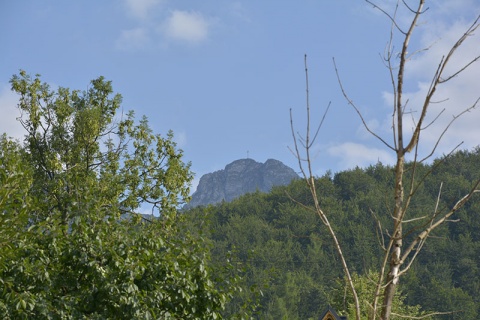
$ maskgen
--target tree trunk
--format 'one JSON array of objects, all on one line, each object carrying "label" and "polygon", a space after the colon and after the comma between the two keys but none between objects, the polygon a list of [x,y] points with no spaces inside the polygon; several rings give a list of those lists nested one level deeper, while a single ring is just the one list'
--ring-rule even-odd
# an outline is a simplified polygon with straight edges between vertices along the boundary
[{"label": "tree trunk", "polygon": [[[401,254],[403,233],[402,230],[404,196],[403,178],[405,158],[404,160],[403,148],[399,148],[397,152],[397,163],[395,169],[395,207],[393,215],[394,219],[394,225],[390,249],[390,264],[389,271],[386,278],[386,287],[385,289],[382,307],[381,320],[386,320],[390,319],[391,311],[396,288],[399,280],[398,276],[401,264]],[[402,141],[400,141],[400,146],[402,146]]]}]

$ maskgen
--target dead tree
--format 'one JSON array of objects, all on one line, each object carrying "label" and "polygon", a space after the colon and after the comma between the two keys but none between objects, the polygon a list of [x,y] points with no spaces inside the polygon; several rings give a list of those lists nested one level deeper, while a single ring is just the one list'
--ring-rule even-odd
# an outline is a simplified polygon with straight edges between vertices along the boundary
[{"label": "dead tree", "polygon": [[[384,254],[379,272],[379,278],[371,305],[371,319],[389,320],[391,316],[394,297],[400,277],[406,273],[412,265],[432,231],[441,225],[451,220],[452,215],[463,206],[474,194],[479,192],[480,179],[475,182],[469,192],[459,199],[452,207],[442,210],[438,206],[441,196],[441,185],[436,206],[430,213],[425,213],[422,218],[417,219],[416,227],[405,231],[405,225],[411,217],[410,206],[417,190],[431,171],[421,176],[417,173],[417,166],[433,156],[441,140],[453,122],[465,113],[477,107],[480,98],[475,101],[461,113],[454,116],[441,133],[436,142],[423,159],[419,155],[419,143],[422,132],[432,124],[425,123],[435,95],[441,86],[459,75],[480,58],[476,57],[450,74],[446,74],[446,69],[455,53],[480,25],[480,15],[441,58],[431,80],[430,85],[421,105],[417,106],[418,116],[414,122],[411,138],[405,136],[405,120],[412,115],[405,111],[408,102],[404,97],[405,68],[412,56],[408,52],[411,38],[418,25],[419,18],[426,13],[425,0],[419,0],[415,9],[409,6],[405,0],[398,1],[392,14],[370,1],[365,1],[382,12],[391,21],[391,29],[389,43],[384,57],[391,81],[393,94],[392,113],[392,126],[393,144],[389,143],[369,127],[358,107],[346,93],[334,59],[334,66],[341,92],[350,106],[356,111],[366,130],[380,141],[397,156],[394,167],[393,206],[392,212],[383,213],[393,219],[391,230],[381,230],[384,240],[381,244]],[[306,100],[307,123],[305,134],[301,135],[295,132],[292,115],[290,111],[292,135],[294,142],[294,154],[298,160],[299,166],[314,201],[314,210],[330,233],[340,258],[349,287],[353,294],[357,320],[361,319],[359,300],[351,278],[349,268],[336,235],[335,228],[329,221],[329,213],[323,210],[317,196],[312,165],[311,150],[325,117],[325,114],[315,132],[310,129],[310,109],[307,66],[305,58],[306,84]],[[397,20],[397,12],[400,6],[404,6],[412,17],[407,28],[403,28]],[[402,48],[399,54],[393,52],[394,34],[400,34],[402,38]],[[406,158],[407,154],[414,158],[409,164],[410,175],[406,175]],[[407,242],[406,234],[410,235]],[[438,119],[437,115],[432,122]]]}]

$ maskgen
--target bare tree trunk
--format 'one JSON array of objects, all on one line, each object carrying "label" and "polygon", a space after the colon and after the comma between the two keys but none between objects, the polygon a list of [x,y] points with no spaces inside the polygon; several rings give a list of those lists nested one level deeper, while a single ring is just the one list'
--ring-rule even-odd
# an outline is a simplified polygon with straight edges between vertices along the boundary
[{"label": "bare tree trunk", "polygon": [[[404,245],[405,237],[403,227],[408,220],[409,206],[417,190],[431,170],[417,181],[416,166],[432,156],[444,134],[455,120],[465,113],[477,107],[480,98],[462,112],[454,116],[439,136],[437,141],[425,158],[421,160],[417,159],[421,132],[430,126],[437,118],[427,125],[423,125],[430,105],[438,87],[456,77],[476,61],[480,60],[480,56],[477,56],[464,66],[459,68],[450,75],[444,75],[446,67],[454,53],[463,43],[480,25],[480,15],[441,59],[422,103],[417,106],[418,116],[414,120],[411,136],[404,141],[404,120],[407,102],[403,102],[405,67],[412,55],[408,55],[408,50],[413,31],[416,29],[419,17],[427,11],[424,7],[426,0],[417,0],[417,9],[410,7],[405,1],[399,0],[393,14],[387,12],[369,0],[364,0],[386,15],[391,21],[390,41],[386,52],[385,61],[390,73],[393,95],[393,108],[392,123],[393,145],[388,143],[371,129],[357,106],[345,91],[334,59],[335,72],[342,92],[349,105],[357,112],[366,130],[396,154],[395,179],[393,188],[394,204],[393,212],[386,213],[393,218],[393,228],[386,232],[389,239],[387,247],[383,241],[379,243],[385,252],[379,272],[379,278],[369,313],[374,320],[378,317],[382,320],[390,320],[392,313],[392,308],[399,279],[411,267],[427,238],[433,230],[444,223],[476,193],[480,193],[480,179],[475,182],[471,190],[452,207],[442,212],[438,211],[438,202],[432,213],[426,213],[422,218],[414,218],[419,222],[415,227],[405,232],[410,234],[413,239]],[[323,117],[312,139],[310,135],[310,110],[308,88],[308,74],[305,60],[305,67],[307,82],[307,125],[305,137],[295,134],[291,117],[291,127],[295,145],[294,153],[314,201],[314,210],[328,229],[340,258],[345,276],[354,298],[356,316],[357,320],[361,319],[361,310],[358,296],[351,278],[348,266],[333,226],[329,222],[328,215],[321,207],[316,193],[315,180],[312,173],[310,151],[325,117]],[[397,18],[397,10],[401,4],[412,16],[411,22],[403,30]],[[397,55],[394,51],[393,33],[400,33],[403,39],[401,52]],[[414,159],[408,167],[412,169],[407,179],[405,175],[405,158],[406,154],[412,154]],[[408,194],[404,193],[404,182],[408,183]],[[299,143],[305,152],[299,153]],[[440,191],[437,202],[440,200]],[[420,52],[426,49],[414,51]],[[394,74],[395,69],[399,72]]]},{"label": "bare tree trunk", "polygon": [[393,216],[394,220],[393,234],[391,240],[392,244],[390,247],[390,262],[389,271],[386,278],[386,287],[384,291],[384,295],[382,308],[381,319],[389,319],[392,310],[393,300],[398,282],[399,273],[401,265],[401,253],[403,241],[403,231],[402,218],[404,198],[403,176],[404,170],[404,164],[405,160],[403,155],[398,151],[398,158],[395,170],[396,174],[395,179],[395,207]]}]

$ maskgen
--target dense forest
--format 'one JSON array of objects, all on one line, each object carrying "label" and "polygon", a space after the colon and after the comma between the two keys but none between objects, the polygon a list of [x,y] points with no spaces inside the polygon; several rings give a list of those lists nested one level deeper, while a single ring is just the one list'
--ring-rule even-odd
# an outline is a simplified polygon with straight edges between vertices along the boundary
[{"label": "dense forest", "polygon": [[[424,0],[418,0],[415,8],[403,0],[383,8],[368,0],[368,4],[385,16],[390,23],[390,30],[382,57],[391,89],[379,88],[390,97],[392,137],[388,138],[376,131],[358,97],[351,97],[344,76],[333,59],[336,78],[345,101],[359,117],[365,130],[391,151],[394,166],[378,163],[372,166],[317,176],[313,170],[313,155],[328,106],[322,118],[314,117],[310,110],[309,79],[306,54],[304,59],[305,75],[305,122],[298,122],[289,111],[294,154],[303,177],[267,193],[254,192],[228,202],[186,209],[193,175],[190,162],[185,162],[171,130],[163,135],[154,133],[146,116],[137,119],[133,111],[123,111],[121,95],[114,93],[111,83],[102,76],[92,80],[85,91],[50,85],[22,70],[9,81],[18,99],[19,121],[25,132],[20,141],[0,131],[0,319],[317,319],[330,305],[349,320],[380,319],[480,319],[480,148],[457,151],[432,161],[444,135],[455,120],[478,107],[480,98],[467,103],[461,99],[452,100],[451,121],[436,123],[444,111],[430,106],[448,101],[452,95],[449,88],[480,56],[457,57],[457,50],[480,28],[480,16],[476,17],[444,51],[423,80],[410,77],[407,65],[430,48],[415,40],[417,27],[426,23],[422,16],[429,10]],[[432,125],[440,125],[440,130],[433,143],[423,138]],[[410,90],[418,86],[421,90],[413,97]]]},{"label": "dense forest", "polygon": [[[20,95],[21,122],[26,132],[22,142],[8,138],[6,134],[0,136],[0,313],[3,319],[106,319],[110,318],[211,319],[218,318],[317,319],[329,304],[351,319],[354,312],[351,291],[347,290],[337,252],[328,233],[313,209],[312,197],[304,179],[297,179],[287,186],[274,188],[268,193],[250,193],[227,203],[178,211],[189,198],[189,184],[193,176],[170,132],[165,136],[154,134],[146,118],[136,121],[132,111],[119,121],[114,119],[121,102],[121,95],[114,95],[110,82],[101,77],[92,81],[89,91],[82,92],[59,87],[55,92],[37,76],[33,77],[22,71],[11,79],[12,89]],[[393,303],[392,319],[401,319],[397,314],[426,319],[477,319],[480,314],[480,258],[480,199],[475,194],[450,220],[432,232],[410,270],[402,278]],[[361,313],[366,315],[383,251],[381,243],[389,238],[394,187],[394,168],[378,163],[372,166],[315,177],[317,195],[336,232],[351,270],[362,308]],[[404,235],[405,240],[432,222],[427,217],[447,211],[473,187],[480,176],[480,147],[470,151],[460,151],[427,164],[407,162],[404,180],[413,172],[424,183],[416,184]],[[139,214],[146,205],[151,206],[152,217]]]},{"label": "dense forest", "polygon": [[[305,182],[300,179],[285,187],[276,187],[269,193],[257,193],[248,194],[228,203],[191,209],[184,214],[204,221],[203,232],[211,244],[213,270],[231,260],[234,266],[230,272],[242,277],[243,291],[235,296],[227,306],[225,317],[229,318],[238,311],[239,306],[249,305],[256,317],[262,319],[317,319],[329,304],[344,314],[352,314],[351,305],[338,258],[330,237],[317,215],[309,209],[313,204]],[[480,311],[480,203],[477,195],[454,215],[453,219],[436,230],[426,243],[410,271],[401,280],[396,309],[417,316],[433,311],[444,313],[435,315],[433,319],[478,319]],[[318,192],[323,207],[331,213],[331,222],[339,237],[347,259],[354,271],[356,284],[367,287],[358,291],[368,296],[368,288],[380,263],[382,234],[391,221],[390,216],[394,177],[392,167],[378,163],[366,168],[358,168],[333,174],[329,172],[317,179]],[[473,182],[480,177],[480,148],[470,151],[460,151],[446,158],[438,159],[429,165],[417,166],[417,171],[426,175],[425,182],[418,191],[412,204],[411,231],[423,223],[421,218],[434,211],[435,206],[450,207],[472,188]],[[440,199],[437,205],[441,184],[442,188]]]}]

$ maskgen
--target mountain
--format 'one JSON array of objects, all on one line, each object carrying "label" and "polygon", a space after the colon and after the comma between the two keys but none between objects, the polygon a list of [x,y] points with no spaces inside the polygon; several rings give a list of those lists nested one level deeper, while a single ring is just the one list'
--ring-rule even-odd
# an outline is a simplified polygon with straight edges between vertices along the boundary
[{"label": "mountain", "polygon": [[271,158],[264,163],[259,163],[252,159],[241,159],[228,164],[224,169],[203,175],[196,190],[193,194],[190,202],[185,208],[190,208],[201,205],[214,204],[223,201],[230,201],[244,194],[258,190],[264,192],[269,192],[273,186],[288,185],[293,179],[300,178],[293,169],[285,165],[280,161]]}]

